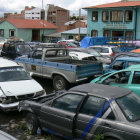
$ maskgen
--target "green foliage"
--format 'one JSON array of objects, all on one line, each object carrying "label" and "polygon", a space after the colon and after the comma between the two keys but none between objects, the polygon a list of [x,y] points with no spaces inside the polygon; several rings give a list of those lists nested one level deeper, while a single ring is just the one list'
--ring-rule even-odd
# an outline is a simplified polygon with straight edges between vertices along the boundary
[{"label": "green foliage", "polygon": [[18,128],[21,129],[25,130],[26,128],[25,123],[20,122],[18,125]]},{"label": "green foliage", "polygon": [[99,134],[95,136],[97,137],[93,140],[103,140],[104,139],[104,135],[103,134]]}]

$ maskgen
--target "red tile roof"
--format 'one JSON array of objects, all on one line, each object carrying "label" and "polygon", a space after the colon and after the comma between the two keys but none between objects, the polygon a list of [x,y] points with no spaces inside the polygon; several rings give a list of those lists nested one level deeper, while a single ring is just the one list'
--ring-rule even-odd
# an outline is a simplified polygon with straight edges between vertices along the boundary
[{"label": "red tile roof", "polygon": [[7,21],[13,25],[18,28],[33,28],[31,29],[38,28],[53,29],[57,29],[57,26],[53,25],[55,24],[52,24],[45,20],[39,20],[25,19],[6,19],[6,21]]},{"label": "red tile roof", "polygon": [[124,2],[120,1],[118,2],[110,3],[99,5],[87,7],[85,7],[85,9],[92,8],[108,8],[115,7],[113,8],[118,7],[131,7],[140,6],[140,1],[130,1]]}]

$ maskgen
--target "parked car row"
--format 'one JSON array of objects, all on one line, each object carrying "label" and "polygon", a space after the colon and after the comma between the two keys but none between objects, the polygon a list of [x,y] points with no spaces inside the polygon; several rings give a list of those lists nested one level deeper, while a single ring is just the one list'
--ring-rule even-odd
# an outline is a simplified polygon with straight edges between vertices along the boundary
[{"label": "parked car row", "polygon": [[[26,112],[26,122],[28,130],[35,134],[37,133],[38,129],[69,139],[83,139],[90,140],[98,137],[98,135],[103,135],[105,140],[129,140],[133,139],[138,140],[140,139],[140,132],[139,128],[140,114],[140,65],[134,65],[139,63],[139,57],[117,57],[111,64],[111,58],[119,52],[116,46],[111,47],[107,46],[104,47],[96,46],[84,49],[85,48],[71,48],[67,49],[65,47],[50,43],[43,44],[41,43],[34,49],[23,42],[13,42],[11,41],[4,44],[2,51],[2,56],[7,58],[14,59],[14,61],[3,58],[0,58],[0,109],[4,111],[10,111],[17,110]],[[33,75],[40,77],[45,77],[52,79],[54,88],[56,90],[66,89],[70,83],[76,83],[86,79],[90,79],[100,74],[101,76],[94,79],[90,83],[77,86],[66,91],[58,91],[47,96],[44,89],[35,80],[30,77]],[[104,70],[105,74],[101,75],[103,73],[103,67],[102,63],[111,65],[105,66],[104,64]],[[28,49],[28,54],[24,49]],[[99,48],[102,51],[99,53]]]}]

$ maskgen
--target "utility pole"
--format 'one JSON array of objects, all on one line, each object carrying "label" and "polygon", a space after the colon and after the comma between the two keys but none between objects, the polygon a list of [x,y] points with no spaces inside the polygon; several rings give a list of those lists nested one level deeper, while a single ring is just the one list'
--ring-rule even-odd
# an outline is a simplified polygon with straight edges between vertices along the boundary
[{"label": "utility pole", "polygon": [[42,42],[44,42],[44,13],[43,4],[43,0],[42,1],[42,7],[41,14],[43,22],[43,29],[42,38]]},{"label": "utility pole", "polygon": [[79,10],[79,32],[78,37],[78,41],[80,41],[80,33],[81,23],[81,19],[80,21],[81,17],[81,7]]}]

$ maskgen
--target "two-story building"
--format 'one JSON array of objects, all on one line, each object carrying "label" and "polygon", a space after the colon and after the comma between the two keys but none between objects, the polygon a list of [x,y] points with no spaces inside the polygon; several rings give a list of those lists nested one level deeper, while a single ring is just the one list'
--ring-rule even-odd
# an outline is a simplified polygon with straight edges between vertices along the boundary
[{"label": "two-story building", "polygon": [[136,40],[140,39],[140,1],[119,1],[121,2],[117,2],[105,4],[94,6],[83,8],[86,9],[88,12],[87,31],[87,35],[90,36],[103,36],[116,38],[124,38],[127,40]]}]

